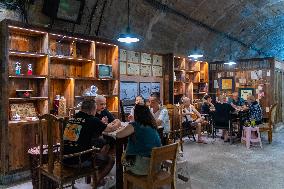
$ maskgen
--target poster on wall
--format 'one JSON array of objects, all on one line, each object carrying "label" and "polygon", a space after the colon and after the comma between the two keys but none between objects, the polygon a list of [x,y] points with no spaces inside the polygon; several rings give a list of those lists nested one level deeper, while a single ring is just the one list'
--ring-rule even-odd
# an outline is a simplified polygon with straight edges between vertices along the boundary
[{"label": "poster on wall", "polygon": [[127,66],[126,62],[120,62],[120,74],[122,75],[126,75]]},{"label": "poster on wall", "polygon": [[127,51],[122,49],[120,49],[120,57],[119,55],[120,61],[127,61]]},{"label": "poster on wall", "polygon": [[151,94],[151,83],[149,82],[140,82],[139,85],[139,92],[141,96],[145,99],[149,99],[149,97]]},{"label": "poster on wall", "polygon": [[143,76],[151,76],[151,65],[145,65],[141,64],[140,71],[141,72],[140,75]]},{"label": "poster on wall", "polygon": [[221,90],[230,90],[234,91],[234,79],[232,78],[221,78],[220,84]]},{"label": "poster on wall", "polygon": [[163,71],[161,66],[154,66],[153,64],[152,68],[153,76],[156,77],[162,77],[163,75]]},{"label": "poster on wall", "polygon": [[151,54],[145,53],[141,53],[141,63],[146,64],[151,64],[152,60]]},{"label": "poster on wall", "polygon": [[245,100],[247,100],[247,97],[253,95],[254,93],[254,88],[239,88],[239,96]]},{"label": "poster on wall", "polygon": [[140,64],[128,63],[127,64],[127,75],[140,75]]},{"label": "poster on wall", "polygon": [[154,65],[162,66],[163,65],[162,60],[162,56],[157,55],[153,55],[153,65]]},{"label": "poster on wall", "polygon": [[138,83],[136,82],[120,82],[120,99],[123,100],[134,100],[135,98],[138,94]]},{"label": "poster on wall", "polygon": [[156,93],[160,93],[160,82],[152,82],[151,85],[151,93],[158,92]]},{"label": "poster on wall", "polygon": [[139,63],[140,61],[140,53],[138,52],[132,51],[128,51],[127,54],[128,55],[127,58],[128,62],[130,62]]}]

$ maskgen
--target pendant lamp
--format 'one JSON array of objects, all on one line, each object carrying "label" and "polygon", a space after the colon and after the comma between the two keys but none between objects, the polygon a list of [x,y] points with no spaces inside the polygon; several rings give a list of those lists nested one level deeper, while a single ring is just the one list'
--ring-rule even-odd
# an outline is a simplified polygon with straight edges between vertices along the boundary
[{"label": "pendant lamp", "polygon": [[127,24],[128,24],[127,26],[126,33],[124,33],[120,34],[118,38],[116,39],[120,42],[125,43],[132,43],[139,42],[140,39],[139,38],[137,35],[131,33],[130,26],[130,21],[129,17],[130,13],[130,8],[129,1],[131,0],[127,0],[127,5],[128,15],[127,20],[128,18]]}]

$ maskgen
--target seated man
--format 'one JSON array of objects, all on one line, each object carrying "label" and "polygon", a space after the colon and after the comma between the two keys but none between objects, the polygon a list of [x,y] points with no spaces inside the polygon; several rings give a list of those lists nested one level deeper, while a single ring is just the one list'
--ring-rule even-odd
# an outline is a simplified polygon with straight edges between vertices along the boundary
[{"label": "seated man", "polygon": [[[104,123],[107,124],[111,123],[116,127],[120,127],[121,125],[121,123],[119,119],[115,119],[113,115],[106,109],[106,99],[105,97],[101,95],[97,95],[95,99],[97,109],[96,112],[95,117],[96,117]],[[113,149],[115,142],[115,141],[112,137],[106,136],[104,136],[105,141],[100,140],[101,142],[109,144],[112,149]]]},{"label": "seated man", "polygon": [[[167,136],[170,131],[169,120],[168,110],[167,109],[160,106],[161,101],[160,100],[160,95],[157,93],[153,93],[149,98],[149,103],[150,109],[156,121],[156,122],[159,129],[159,126],[163,127],[163,134]],[[164,144],[165,144],[165,141],[161,142]],[[166,138],[164,138],[160,140],[164,140]]]},{"label": "seated man", "polygon": [[[201,132],[202,122],[204,121],[200,114],[191,103],[191,101],[188,97],[184,97],[183,100],[184,107],[183,110],[183,127],[184,125],[185,129],[189,129],[189,127],[196,127],[196,131],[198,136],[197,143],[206,143],[201,137]],[[195,115],[199,118],[195,119],[193,118],[194,114]]]},{"label": "seated man", "polygon": [[119,119],[115,119],[113,115],[106,109],[106,98],[104,96],[100,95],[97,95],[95,99],[97,108],[95,116],[100,119],[103,123],[108,124],[108,123],[112,123],[116,126],[120,126],[121,124],[120,120]]},{"label": "seated man", "polygon": [[[70,119],[64,130],[64,154],[70,154],[84,151],[88,149],[92,148],[93,145],[97,147],[96,144],[92,144],[92,139],[93,137],[97,138],[102,135],[102,131],[109,132],[115,131],[119,125],[111,123],[107,124],[102,123],[99,119],[95,117],[96,111],[96,104],[94,100],[85,100],[82,104],[81,109],[74,117]],[[103,179],[111,170],[114,164],[114,160],[110,156],[105,153],[101,151],[101,152],[97,154],[95,158],[91,154],[87,154],[83,155],[80,159],[76,157],[64,159],[64,163],[68,166],[75,167],[79,167],[79,161],[81,161],[81,166],[85,167],[92,166],[93,160],[95,160],[95,165],[99,167],[99,175],[97,179],[99,184],[103,184]]]}]

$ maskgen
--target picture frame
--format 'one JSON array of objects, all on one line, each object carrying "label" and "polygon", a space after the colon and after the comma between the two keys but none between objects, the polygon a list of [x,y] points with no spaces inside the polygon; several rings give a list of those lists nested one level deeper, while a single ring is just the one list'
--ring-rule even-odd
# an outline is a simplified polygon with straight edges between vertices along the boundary
[{"label": "picture frame", "polygon": [[151,94],[151,82],[140,82],[139,85],[139,94],[145,99],[149,99],[149,97]]},{"label": "picture frame", "polygon": [[234,78],[232,77],[222,77],[224,78],[220,78],[220,82],[219,84],[220,90],[229,90],[234,91],[235,87]]},{"label": "picture frame", "polygon": [[149,65],[141,64],[140,69],[140,75],[143,76],[147,77],[151,76],[151,65]]},{"label": "picture frame", "polygon": [[150,64],[150,66],[152,62],[152,58],[151,54],[145,53],[141,53],[141,63],[144,64]]},{"label": "picture frame", "polygon": [[130,62],[136,63],[140,63],[140,52],[130,51],[128,51],[127,54],[127,61]]},{"label": "picture frame", "polygon": [[140,64],[131,63],[127,63],[127,75],[140,75]]},{"label": "picture frame", "polygon": [[154,66],[153,64],[152,69],[152,75],[155,77],[162,77],[163,75],[163,67],[161,66]]},{"label": "picture frame", "polygon": [[251,95],[254,95],[255,89],[253,88],[239,88],[239,96],[245,100],[247,100],[247,97]]},{"label": "picture frame", "polygon": [[163,64],[163,57],[159,55],[153,55],[153,65],[160,66],[164,65]]},{"label": "picture frame", "polygon": [[120,74],[122,75],[126,75],[127,73],[127,63],[125,62],[120,62]]},{"label": "picture frame", "polygon": [[127,51],[123,49],[120,49],[120,57],[119,55],[120,61],[127,61]]},{"label": "picture frame", "polygon": [[160,93],[161,92],[160,89],[161,85],[160,82],[152,82],[151,85],[151,93]]},{"label": "picture frame", "polygon": [[126,101],[132,101],[134,100],[135,102],[135,98],[138,94],[138,83],[136,82],[122,82],[124,81],[120,82],[120,99]]}]

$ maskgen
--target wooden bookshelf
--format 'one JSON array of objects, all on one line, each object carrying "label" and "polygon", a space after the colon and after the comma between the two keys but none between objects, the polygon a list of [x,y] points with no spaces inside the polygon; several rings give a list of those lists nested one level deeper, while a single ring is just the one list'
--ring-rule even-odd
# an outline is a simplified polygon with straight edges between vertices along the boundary
[{"label": "wooden bookshelf", "polygon": [[[37,145],[37,132],[38,120],[32,121],[27,120],[23,115],[20,121],[12,121],[13,113],[10,108],[26,106],[33,108],[35,116],[47,113],[54,109],[54,99],[56,95],[64,96],[66,100],[66,114],[68,114],[68,109],[76,107],[82,100],[93,97],[84,96],[84,92],[94,84],[98,89],[98,94],[104,95],[107,99],[107,107],[115,116],[119,116],[119,81],[118,46],[104,40],[77,35],[67,35],[66,33],[56,32],[52,33],[44,28],[32,27],[27,27],[17,22],[6,20],[1,22],[1,49],[0,53],[2,73],[1,78],[1,88],[0,97],[1,109],[0,122],[3,127],[1,134],[1,172],[6,174],[20,170],[24,170],[28,168],[29,163],[27,151],[28,149]],[[108,78],[99,78],[97,73],[96,64],[112,65],[112,77]],[[31,90],[31,96],[25,98],[16,93],[16,90]],[[20,73],[15,68],[21,66]],[[32,67],[32,74],[29,70],[28,67]]]},{"label": "wooden bookshelf", "polygon": [[193,61],[183,57],[173,57],[173,73],[174,71],[173,80],[173,87],[174,103],[178,103],[182,97],[186,96],[193,100],[200,99],[206,94],[207,90],[205,87],[208,85],[208,64],[207,62],[197,61]]}]

